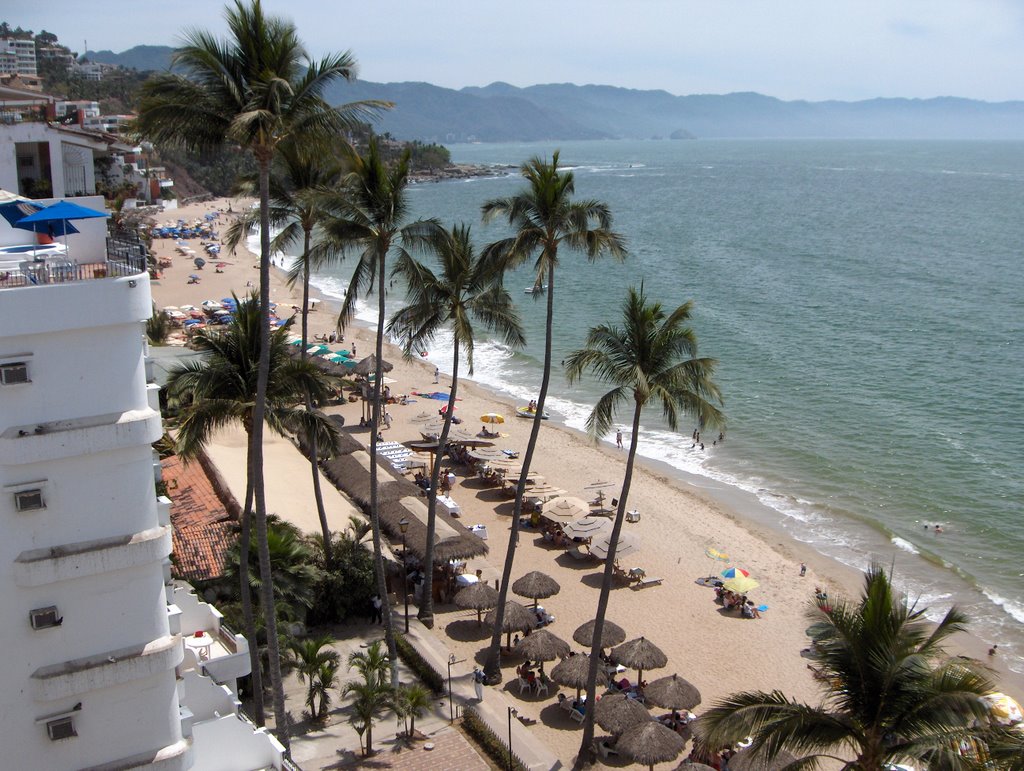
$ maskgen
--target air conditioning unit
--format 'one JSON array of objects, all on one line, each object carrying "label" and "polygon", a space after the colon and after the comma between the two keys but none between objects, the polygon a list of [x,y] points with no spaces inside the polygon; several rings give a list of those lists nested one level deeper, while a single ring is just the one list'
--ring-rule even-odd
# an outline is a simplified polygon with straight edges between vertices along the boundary
[{"label": "air conditioning unit", "polygon": [[41,489],[29,489],[15,492],[15,502],[17,511],[21,512],[38,510],[46,508]]},{"label": "air conditioning unit", "polygon": [[54,741],[77,737],[77,733],[74,727],[73,718],[69,716],[51,720],[46,722],[47,733],[50,739]]},{"label": "air conditioning unit", "polygon": [[63,618],[58,615],[58,610],[56,606],[51,606],[47,607],[30,610],[30,620],[32,628],[37,630],[59,626],[62,624]]},{"label": "air conditioning unit", "polygon": [[5,385],[10,385],[28,383],[29,381],[27,364],[24,362],[14,362],[0,365],[0,384]]}]

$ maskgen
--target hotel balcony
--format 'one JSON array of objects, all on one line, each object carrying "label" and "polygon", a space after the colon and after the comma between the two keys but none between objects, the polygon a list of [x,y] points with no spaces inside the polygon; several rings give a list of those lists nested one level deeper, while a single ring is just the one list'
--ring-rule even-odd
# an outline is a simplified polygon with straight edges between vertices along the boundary
[{"label": "hotel balcony", "polygon": [[173,590],[173,606],[179,611],[172,616],[172,632],[180,630],[185,652],[184,660],[179,668],[180,675],[192,671],[211,677],[218,684],[226,685],[232,693],[237,693],[237,679],[250,674],[249,644],[245,637],[230,630],[222,621],[222,614],[213,606],[198,598],[189,584],[175,580]]}]

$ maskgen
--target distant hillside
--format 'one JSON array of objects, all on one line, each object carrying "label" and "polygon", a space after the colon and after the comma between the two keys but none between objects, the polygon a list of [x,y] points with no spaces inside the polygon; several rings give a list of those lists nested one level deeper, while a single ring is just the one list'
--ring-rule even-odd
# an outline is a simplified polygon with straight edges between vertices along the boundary
[{"label": "distant hillside", "polygon": [[375,127],[378,132],[389,132],[399,139],[417,139],[442,143],[464,141],[536,141],[548,139],[591,139],[610,138],[612,134],[588,126],[570,114],[547,109],[520,95],[481,97],[468,92],[443,88],[424,83],[399,83],[385,84],[360,81],[353,83],[337,83],[328,88],[327,97],[333,104],[369,99],[380,99],[393,102],[396,107],[384,113]]},{"label": "distant hillside", "polygon": [[111,64],[143,71],[168,69],[174,48],[167,46],[158,46],[140,45],[118,54],[108,50],[100,51],[88,51],[84,54],[85,58],[98,63]]},{"label": "distant hillside", "polygon": [[[400,139],[445,143],[468,141],[525,141],[617,138],[882,138],[905,139],[1024,139],[1024,102],[991,103],[952,97],[925,99],[874,99],[855,102],[827,101],[823,102],[785,101],[755,93],[676,96],[662,90],[639,90],[597,85],[549,84],[520,88],[502,82],[456,90],[418,82],[385,83],[335,83],[326,93],[334,104],[365,99],[379,99],[395,102],[395,108],[383,114],[375,127]],[[165,46],[138,46],[118,55],[108,51],[86,53],[88,58],[145,71],[167,69],[173,49]]]},{"label": "distant hillside", "polygon": [[[785,101],[755,93],[677,96],[664,91],[647,91],[595,85],[551,84],[519,88],[502,83],[456,91],[418,84],[359,84],[355,87],[338,86],[331,96],[340,99],[417,97],[427,88],[443,93],[449,109],[428,119],[410,104],[404,115],[385,114],[378,128],[402,137],[438,141],[465,141],[472,133],[480,141],[521,141],[538,138],[567,139],[598,137],[645,139],[693,136],[707,138],[881,138],[904,139],[1024,139],[1024,102],[991,103],[951,97],[928,99],[875,99],[856,102],[828,102]],[[476,117],[486,109],[492,121],[493,132],[481,132]],[[525,102],[533,108],[527,128],[522,127],[520,106]],[[495,125],[493,120],[505,116]]]}]

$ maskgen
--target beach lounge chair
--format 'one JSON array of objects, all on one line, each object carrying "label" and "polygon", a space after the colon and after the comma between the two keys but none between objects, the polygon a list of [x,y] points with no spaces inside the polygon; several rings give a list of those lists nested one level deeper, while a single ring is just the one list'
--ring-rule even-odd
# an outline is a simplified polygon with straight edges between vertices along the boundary
[{"label": "beach lounge chair", "polygon": [[634,589],[640,589],[655,585],[660,585],[664,580],[660,577],[645,576],[638,581],[634,587]]},{"label": "beach lounge chair", "polygon": [[579,710],[580,709],[572,708],[570,710],[570,718],[575,721],[582,724],[584,720],[584,713]]},{"label": "beach lounge chair", "polygon": [[596,752],[600,755],[602,759],[606,759],[610,756],[619,756],[618,752],[604,740],[595,740],[593,745]]}]

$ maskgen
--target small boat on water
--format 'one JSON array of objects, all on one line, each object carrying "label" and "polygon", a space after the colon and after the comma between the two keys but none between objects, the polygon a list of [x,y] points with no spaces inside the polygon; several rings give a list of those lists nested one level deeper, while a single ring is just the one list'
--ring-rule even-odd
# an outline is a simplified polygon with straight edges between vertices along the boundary
[{"label": "small boat on water", "polygon": [[548,286],[547,284],[536,284],[526,288],[524,291],[525,294],[542,294],[547,290]]},{"label": "small boat on water", "polygon": [[[536,411],[526,406],[516,408],[517,417],[533,419],[536,415]],[[543,413],[540,418],[545,420],[549,418],[548,413]]]}]

